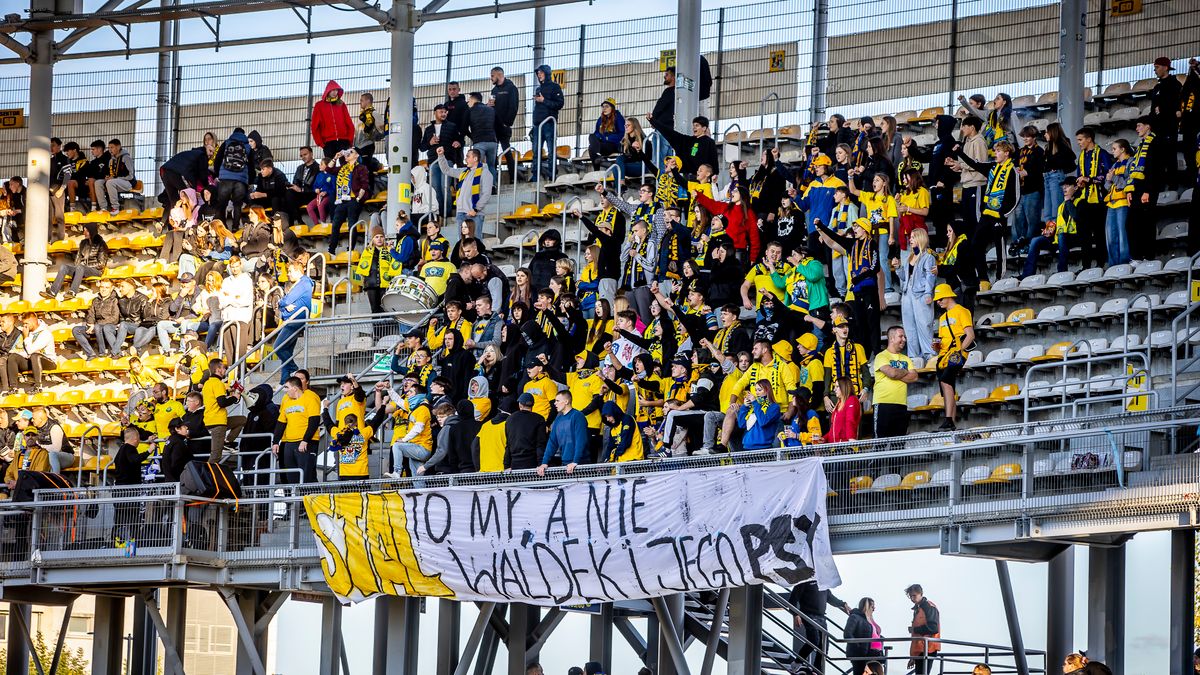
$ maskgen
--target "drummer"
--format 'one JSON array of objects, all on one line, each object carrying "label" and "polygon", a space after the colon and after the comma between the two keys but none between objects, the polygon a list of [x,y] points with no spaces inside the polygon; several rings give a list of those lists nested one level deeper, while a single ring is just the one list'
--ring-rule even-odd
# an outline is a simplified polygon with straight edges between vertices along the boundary
[{"label": "drummer", "polygon": [[449,247],[445,239],[431,241],[429,248],[429,260],[422,266],[419,274],[420,278],[426,282],[436,294],[439,301],[445,292],[447,284],[451,276],[456,273],[457,268],[445,258]]}]

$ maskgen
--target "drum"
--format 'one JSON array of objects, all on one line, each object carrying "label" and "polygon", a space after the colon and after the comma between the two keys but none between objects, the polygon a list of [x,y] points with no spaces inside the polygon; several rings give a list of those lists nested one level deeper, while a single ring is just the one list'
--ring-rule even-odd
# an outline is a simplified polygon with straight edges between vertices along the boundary
[{"label": "drum", "polygon": [[388,312],[421,311],[427,310],[436,306],[438,302],[438,295],[429,285],[420,278],[408,276],[401,276],[392,280],[387,291],[382,299],[383,308]]}]

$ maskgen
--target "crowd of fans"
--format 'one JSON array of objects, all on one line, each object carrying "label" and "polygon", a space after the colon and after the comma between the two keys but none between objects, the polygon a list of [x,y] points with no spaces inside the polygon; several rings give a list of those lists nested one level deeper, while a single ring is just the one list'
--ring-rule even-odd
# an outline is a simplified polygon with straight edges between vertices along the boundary
[{"label": "crowd of fans", "polygon": [[[177,278],[111,279],[103,275],[112,257],[99,219],[84,218],[78,248],[60,260],[46,299],[87,299],[82,321],[71,330],[82,358],[178,354],[191,388],[181,420],[195,401],[204,419],[185,425],[184,437],[210,437],[215,462],[240,429],[224,415],[241,395],[227,383],[226,368],[271,331],[284,391],[274,440],[284,465],[315,481],[315,444],[326,440],[343,455],[338,472],[347,479],[367,476],[366,451],[390,419],[391,475],[523,469],[745,450],[900,436],[909,432],[908,388],[924,366],[934,370],[945,403],[940,430],[956,428],[955,384],[974,342],[975,295],[1006,269],[1006,257],[1024,257],[1019,274],[1033,274],[1048,250],[1062,271],[1075,247],[1084,265],[1115,265],[1154,254],[1154,206],[1159,192],[1195,181],[1195,139],[1177,136],[1196,127],[1200,78],[1195,60],[1182,87],[1163,58],[1147,115],[1137,120],[1137,148],[1120,139],[1101,149],[1094,129],[1065,130],[1052,122],[1043,133],[1021,121],[1009,95],[963,97],[963,111],[934,119],[937,143],[923,148],[890,117],[861,119],[856,131],[838,114],[810,134],[798,161],[784,162],[777,147],[721,167],[707,117],[696,116],[689,135],[675,131],[673,68],[647,122],[660,136],[656,143],[610,98],[603,103],[588,145],[592,166],[617,165],[617,180],[596,184],[599,213],[573,212],[589,233],[578,268],[566,254],[558,230],[543,231],[532,261],[511,279],[493,262],[479,234],[508,149],[521,94],[500,68],[492,69],[492,91],[463,93],[453,81],[426,126],[414,125],[413,144],[428,166],[413,169],[414,210],[387,229],[363,210],[386,180],[374,146],[387,133],[389,112],[363,93],[355,120],[338,83],[330,81],[312,113],[313,149],[305,145],[291,180],[274,167],[274,154],[256,131],[205,135],[203,146],[180,152],[160,167],[162,260],[177,265]],[[439,299],[442,312],[400,339],[390,366],[396,383],[380,382],[367,392],[349,375],[328,416],[292,361],[293,346],[315,304],[309,253],[291,227],[307,216],[313,225],[329,220],[328,252],[335,254],[348,227],[352,270],[374,314],[395,278],[418,276]],[[123,201],[141,185],[120,139],[93,142],[86,157],[77,143],[52,140],[53,239],[66,236],[66,212],[100,210],[118,217]],[[36,390],[62,357],[42,317],[0,315],[0,391]],[[562,106],[562,92],[545,66],[537,69],[530,140],[550,153],[531,172],[555,171],[553,122]],[[168,438],[172,422],[154,411],[176,402],[153,394],[163,375],[148,367],[126,411],[146,437]],[[0,202],[6,240],[20,240],[23,182],[14,177]],[[900,296],[901,324],[881,325],[888,291]],[[640,176],[636,198],[626,202],[618,188]],[[1181,148],[1189,168],[1175,170]],[[452,247],[442,227],[458,231]],[[367,230],[358,244],[354,224]]]}]

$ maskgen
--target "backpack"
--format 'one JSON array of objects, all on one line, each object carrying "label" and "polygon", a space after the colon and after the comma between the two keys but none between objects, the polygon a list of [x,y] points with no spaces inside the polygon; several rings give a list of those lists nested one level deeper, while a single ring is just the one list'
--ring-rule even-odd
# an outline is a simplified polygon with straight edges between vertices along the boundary
[{"label": "backpack", "polygon": [[242,172],[246,170],[248,163],[247,151],[245,144],[237,142],[225,144],[222,165],[222,169],[236,173]]}]

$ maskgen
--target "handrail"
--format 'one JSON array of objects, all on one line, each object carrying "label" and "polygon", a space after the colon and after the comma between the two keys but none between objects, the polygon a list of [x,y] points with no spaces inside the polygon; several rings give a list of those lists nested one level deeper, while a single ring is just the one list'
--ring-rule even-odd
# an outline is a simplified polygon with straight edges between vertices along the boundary
[{"label": "handrail", "polygon": [[[643,148],[649,148],[653,150],[648,156],[644,150],[643,153],[647,160],[657,171],[661,171],[658,160],[661,151],[660,142],[666,142],[662,134],[653,129],[645,136],[643,143]],[[654,173],[647,170],[642,170],[641,183],[645,185]]]},{"label": "handrail", "polygon": [[224,348],[224,336],[227,331],[235,331],[233,341],[235,354],[241,355],[242,341],[241,331],[235,330],[242,322],[227,320],[222,322],[221,328],[219,332],[218,343],[218,355],[223,359],[228,360]]},{"label": "handrail", "polygon": [[1146,292],[1139,292],[1127,301],[1123,318],[1123,331],[1125,342],[1124,352],[1133,352],[1129,344],[1129,321],[1131,313],[1139,308],[1135,306],[1139,299],[1145,298],[1146,322],[1147,327],[1143,344],[1138,346],[1139,351],[1144,346],[1146,354],[1147,370],[1149,370],[1152,357],[1152,348],[1150,344],[1150,336],[1153,331],[1153,300]]},{"label": "handrail", "polygon": [[[99,458],[104,455],[103,444],[103,437],[102,428],[97,424],[93,422],[85,425],[80,437],[81,441],[87,437],[89,430],[95,429],[97,433],[97,461],[98,467],[100,462]],[[75,467],[77,475],[76,487],[82,487],[82,448],[81,446],[79,458],[80,462],[79,466]],[[103,468],[102,481],[106,478],[107,464]]]},{"label": "handrail", "polygon": [[[581,262],[582,258],[583,238],[583,234],[582,218],[577,219],[577,236],[576,238],[577,250],[575,259],[576,269],[575,275],[578,279],[582,272]],[[573,196],[564,205],[561,215],[561,223],[562,233],[565,238],[566,234],[566,224],[569,208],[574,202],[582,206],[582,199],[578,196]]]},{"label": "handrail", "polygon": [[500,170],[500,165],[505,157],[512,153],[514,159],[513,163],[512,182],[512,211],[509,213],[515,213],[517,206],[517,186],[518,182],[517,169],[517,164],[520,159],[520,154],[512,145],[498,154],[497,159],[496,173],[497,177],[497,194],[496,203],[497,209],[495,221],[495,235],[498,239],[500,235],[500,224],[502,216],[502,173]]},{"label": "handrail", "polygon": [[777,92],[772,91],[763,97],[760,103],[760,126],[759,130],[760,134],[759,150],[760,156],[765,148],[765,135],[763,133],[767,102],[774,99],[776,105],[775,118],[775,127],[773,130],[773,142],[774,146],[778,146],[778,126],[781,118],[782,110],[782,100]]},{"label": "handrail", "polygon": [[614,163],[605,169],[601,183],[607,186],[607,181],[610,174],[614,177],[616,192],[617,197],[623,196],[625,176],[619,171],[620,166]]},{"label": "handrail", "polygon": [[[1180,322],[1184,322],[1184,338],[1181,343],[1171,349],[1171,379],[1172,405],[1179,405],[1180,398],[1178,378],[1179,378],[1179,353],[1180,349],[1188,350],[1192,337],[1200,332],[1200,326],[1193,328],[1191,324],[1191,315],[1200,308],[1200,303],[1191,303],[1189,294],[1189,306],[1173,319],[1171,325],[1171,330],[1174,342],[1179,342],[1179,336],[1181,331],[1179,326]],[[1194,385],[1181,395],[1185,398],[1200,385]],[[1148,334],[1145,341],[1149,342],[1150,337]]]},{"label": "handrail", "polygon": [[346,298],[346,304],[349,308],[352,302],[353,282],[350,273],[349,275],[337,277],[334,281],[330,288],[331,296],[330,316],[337,316],[337,299],[338,295],[337,290],[342,283],[347,283]]},{"label": "handrail", "polygon": [[[322,252],[311,256],[306,266],[305,273],[314,279],[314,288],[313,297],[314,301],[324,302],[324,294],[327,287],[327,280],[328,258],[326,254]],[[313,277],[313,271],[319,261],[320,263],[320,273],[319,277]],[[347,261],[350,261],[353,248],[351,247],[348,251]],[[350,230],[351,243],[352,245],[352,238],[353,226]],[[319,283],[315,280],[319,279]]]},{"label": "handrail", "polygon": [[[744,133],[742,126],[738,123],[735,122],[728,125],[722,135],[722,144],[725,145],[725,138],[729,132],[735,129],[740,132]],[[743,140],[740,134],[736,143],[738,161],[740,161]],[[722,171],[715,167],[714,170],[718,175],[723,175],[728,179],[728,175],[727,171]]]},{"label": "handrail", "polygon": [[[1118,377],[1127,382],[1129,376],[1126,371],[1128,360],[1133,357],[1141,358],[1143,371],[1149,372],[1149,361],[1145,354],[1126,352],[1111,354],[1092,354],[1090,345],[1085,339],[1074,343],[1061,360],[1045,363],[1035,363],[1026,370],[1023,387],[1021,393],[1024,399],[1024,423],[1030,424],[1029,416],[1032,411],[1049,409],[1057,407],[1066,408],[1069,404],[1066,380],[1068,368],[1075,366],[1086,366],[1085,378],[1079,382],[1084,388],[1086,397],[1091,398],[1092,372],[1092,365],[1099,362],[1121,361],[1123,371],[1118,375],[1108,375],[1108,379]],[[1057,405],[1033,405],[1030,389],[1031,373],[1053,369],[1061,369],[1062,373],[1060,382],[1050,387],[1048,391],[1053,391],[1055,386],[1061,387],[1061,403]],[[1074,358],[1076,345],[1085,344],[1089,351],[1081,358]]]},{"label": "handrail", "polygon": [[555,117],[549,115],[537,125],[537,147],[533,148],[532,159],[534,166],[532,167],[535,177],[535,205],[541,210],[541,202],[543,173],[541,169],[541,148],[545,141],[544,127],[548,122],[552,122],[555,130],[555,142],[551,143],[550,158],[550,164],[551,182],[555,179],[555,174],[557,162],[557,121]]},{"label": "handrail", "polygon": [[302,307],[291,317],[282,321],[275,329],[268,333],[237,360],[230,364],[229,369],[237,373],[239,380],[243,379],[266,362],[266,358],[261,359],[253,367],[244,370],[249,355],[264,347],[275,339],[286,326],[302,322],[311,323],[312,319],[309,319],[310,307]]}]

